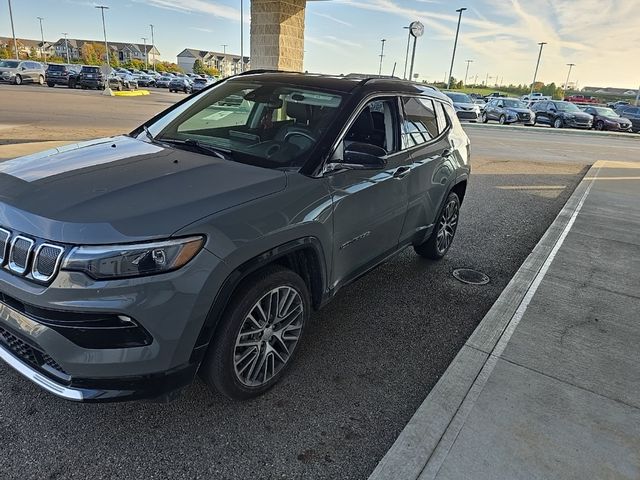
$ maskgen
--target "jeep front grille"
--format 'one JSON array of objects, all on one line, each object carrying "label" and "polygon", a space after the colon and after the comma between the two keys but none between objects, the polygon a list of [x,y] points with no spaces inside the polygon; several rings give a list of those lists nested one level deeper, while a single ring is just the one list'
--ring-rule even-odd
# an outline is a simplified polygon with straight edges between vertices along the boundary
[{"label": "jeep front grille", "polygon": [[48,282],[54,278],[57,273],[65,249],[61,246],[39,241],[22,235],[13,233],[6,229],[0,227],[0,267],[3,266],[15,274],[25,276],[31,273],[32,278],[40,282]]}]

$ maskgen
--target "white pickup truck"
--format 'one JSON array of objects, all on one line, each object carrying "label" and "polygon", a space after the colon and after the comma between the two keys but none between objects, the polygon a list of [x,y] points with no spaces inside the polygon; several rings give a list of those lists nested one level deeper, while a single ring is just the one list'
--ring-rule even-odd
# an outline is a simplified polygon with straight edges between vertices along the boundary
[{"label": "white pickup truck", "polygon": [[535,92],[529,95],[523,95],[521,98],[522,101],[539,101],[548,100],[546,101],[552,100],[552,96],[546,96],[538,92]]}]

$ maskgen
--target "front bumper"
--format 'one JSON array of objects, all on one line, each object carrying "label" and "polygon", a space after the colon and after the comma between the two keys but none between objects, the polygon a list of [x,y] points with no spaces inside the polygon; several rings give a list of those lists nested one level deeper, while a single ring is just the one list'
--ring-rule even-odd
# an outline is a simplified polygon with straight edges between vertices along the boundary
[{"label": "front bumper", "polygon": [[[60,271],[50,286],[37,285],[0,267],[0,357],[20,373],[48,391],[66,399],[80,401],[117,401],[163,396],[191,382],[207,347],[208,340],[198,340],[212,303],[227,273],[224,264],[206,250],[202,250],[192,261],[179,270],[164,274],[125,280],[96,281],[79,272]],[[150,341],[131,345],[121,344],[88,344],[83,339],[101,338],[102,334],[77,321],[79,316],[106,315],[106,313],[130,317],[149,334]],[[68,319],[68,323],[62,327],[74,331],[74,336],[59,327]],[[55,313],[46,318],[46,311]]]},{"label": "front bumper", "polygon": [[565,118],[564,121],[564,125],[567,127],[575,128],[588,129],[592,128],[594,122],[590,121],[586,121],[578,119],[573,119]]}]

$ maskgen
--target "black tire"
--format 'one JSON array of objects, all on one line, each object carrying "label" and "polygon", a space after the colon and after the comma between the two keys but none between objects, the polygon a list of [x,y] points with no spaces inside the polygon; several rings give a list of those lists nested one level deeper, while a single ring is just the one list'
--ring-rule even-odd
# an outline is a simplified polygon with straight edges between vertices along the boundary
[{"label": "black tire", "polygon": [[499,123],[502,125],[508,124],[507,123],[506,117],[503,113],[499,118]]},{"label": "black tire", "polygon": [[122,84],[118,84],[117,89],[117,91],[122,91],[123,89]]},{"label": "black tire", "polygon": [[[281,378],[293,361],[296,348],[302,338],[304,327],[309,317],[311,306],[310,296],[305,282],[295,272],[279,266],[271,266],[260,270],[243,281],[234,294],[222,318],[200,368],[199,374],[207,385],[232,399],[243,400],[256,397],[264,393],[276,384]],[[303,312],[296,319],[301,322],[297,343],[293,345],[286,362],[265,382],[256,386],[250,386],[244,383],[237,372],[234,357],[236,353],[236,342],[242,330],[248,315],[252,312],[259,301],[276,288],[289,288],[298,293]],[[271,343],[271,336],[266,341],[262,339],[258,340],[257,353],[249,372],[249,378],[258,361],[264,343]],[[263,357],[268,364],[268,353]],[[258,374],[261,370],[259,366]]]},{"label": "black tire", "polygon": [[[433,260],[440,260],[446,255],[454,239],[458,224],[459,218],[460,200],[455,192],[450,192],[446,200],[443,205],[439,214],[431,236],[420,245],[415,245],[414,249],[417,254],[425,258]],[[450,234],[450,238],[445,248],[442,248],[442,244],[439,242],[440,232],[443,228],[447,231],[446,235]],[[455,219],[455,223],[451,224],[450,219],[446,219],[450,212],[447,209],[452,203],[454,207]]]},{"label": "black tire", "polygon": [[483,112],[481,116],[481,119],[482,123],[488,123],[488,117],[486,113],[487,112]]},{"label": "black tire", "polygon": [[596,123],[594,128],[599,131],[601,131],[605,130],[604,126],[604,122],[602,120],[598,120]]},{"label": "black tire", "polygon": [[21,75],[16,75],[14,79],[14,84],[17,85],[21,85],[23,83]]},{"label": "black tire", "polygon": [[56,85],[53,83],[47,83],[48,87],[54,88],[53,87]]},{"label": "black tire", "polygon": [[563,118],[557,117],[555,118],[552,124],[553,128],[557,128],[556,129],[565,127],[564,126],[564,123],[562,119]]}]

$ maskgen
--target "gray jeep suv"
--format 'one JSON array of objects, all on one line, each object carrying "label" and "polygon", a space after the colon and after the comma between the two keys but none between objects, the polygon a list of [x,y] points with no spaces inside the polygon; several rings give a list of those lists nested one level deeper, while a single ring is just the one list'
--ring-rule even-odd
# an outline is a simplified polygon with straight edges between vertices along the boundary
[{"label": "gray jeep suv", "polygon": [[461,128],[450,100],[432,87],[391,79],[339,77],[263,71],[240,74],[179,102],[127,135],[91,141],[0,163],[0,358],[39,386],[63,398],[81,401],[110,401],[164,396],[188,384],[198,372],[207,384],[238,400],[262,394],[281,378],[292,359],[312,311],[326,304],[341,288],[408,246],[430,260],[444,257],[454,237],[470,171],[469,140]]}]

